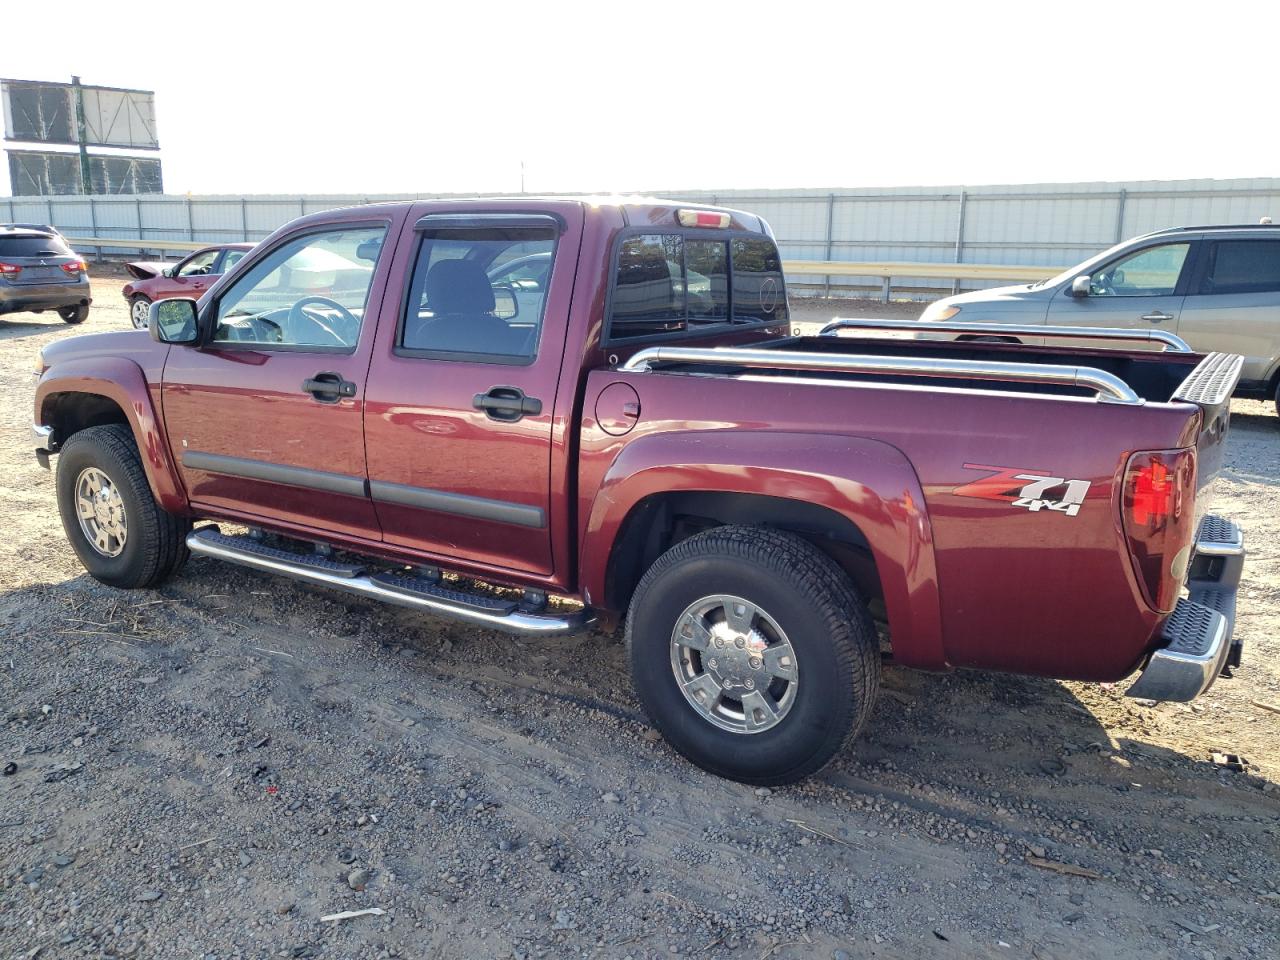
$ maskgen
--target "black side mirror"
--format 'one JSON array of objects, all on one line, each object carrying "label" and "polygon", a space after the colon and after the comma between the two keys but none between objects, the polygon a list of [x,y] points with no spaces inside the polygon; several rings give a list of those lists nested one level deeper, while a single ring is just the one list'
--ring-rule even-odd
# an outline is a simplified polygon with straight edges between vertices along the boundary
[{"label": "black side mirror", "polygon": [[159,342],[176,345],[186,345],[195,344],[199,337],[197,301],[189,298],[173,298],[156,301],[151,305],[150,312],[149,328],[152,338]]}]

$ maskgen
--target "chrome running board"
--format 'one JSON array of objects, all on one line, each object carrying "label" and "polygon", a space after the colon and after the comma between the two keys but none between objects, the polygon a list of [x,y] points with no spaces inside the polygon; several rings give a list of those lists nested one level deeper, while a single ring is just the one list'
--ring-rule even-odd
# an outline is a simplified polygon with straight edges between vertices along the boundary
[{"label": "chrome running board", "polygon": [[226,535],[212,525],[189,533],[186,543],[191,552],[313,584],[332,588],[474,625],[525,636],[546,636],[580,632],[594,624],[594,616],[586,609],[562,613],[522,610],[518,601],[449,588],[429,578],[382,573],[369,573],[359,564],[343,563],[317,555],[294,553],[265,544],[251,537]]}]

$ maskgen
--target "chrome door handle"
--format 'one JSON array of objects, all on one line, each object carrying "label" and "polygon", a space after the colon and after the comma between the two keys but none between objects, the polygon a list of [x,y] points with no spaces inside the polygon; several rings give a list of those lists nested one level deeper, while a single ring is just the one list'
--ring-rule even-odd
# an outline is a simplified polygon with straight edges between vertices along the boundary
[{"label": "chrome door handle", "polygon": [[1174,319],[1173,316],[1159,311],[1155,311],[1141,316],[1141,319],[1155,323]]}]

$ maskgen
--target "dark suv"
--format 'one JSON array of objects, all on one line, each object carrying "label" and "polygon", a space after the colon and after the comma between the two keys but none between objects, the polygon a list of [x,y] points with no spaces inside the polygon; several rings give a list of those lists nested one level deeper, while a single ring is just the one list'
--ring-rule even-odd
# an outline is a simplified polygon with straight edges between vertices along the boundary
[{"label": "dark suv", "polygon": [[87,318],[92,298],[86,264],[56,231],[25,224],[0,224],[0,314],[27,311],[55,310],[66,323],[79,324]]}]

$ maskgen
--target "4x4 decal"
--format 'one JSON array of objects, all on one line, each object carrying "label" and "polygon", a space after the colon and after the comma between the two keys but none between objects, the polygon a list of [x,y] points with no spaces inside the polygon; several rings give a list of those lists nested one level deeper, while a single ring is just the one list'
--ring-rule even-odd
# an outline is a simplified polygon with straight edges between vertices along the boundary
[{"label": "4x4 decal", "polygon": [[1091,481],[1051,476],[1038,470],[965,463],[965,469],[989,471],[989,476],[954,489],[953,493],[958,496],[1009,502],[1013,506],[1036,512],[1043,510],[1065,513],[1069,516],[1077,516],[1091,485]]}]

